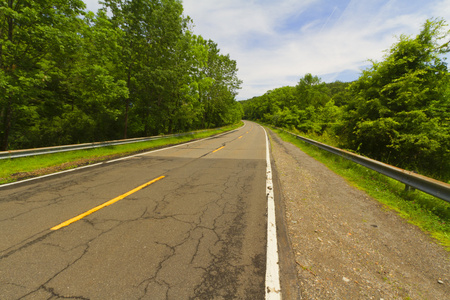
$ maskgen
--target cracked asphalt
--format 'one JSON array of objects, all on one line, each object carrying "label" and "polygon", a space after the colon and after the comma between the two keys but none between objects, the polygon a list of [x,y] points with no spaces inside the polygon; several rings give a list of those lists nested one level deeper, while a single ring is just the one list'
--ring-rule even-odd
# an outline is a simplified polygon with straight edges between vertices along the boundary
[{"label": "cracked asphalt", "polygon": [[[110,163],[7,187],[0,188],[0,299],[263,299],[266,253],[265,137],[263,129],[254,123],[246,122],[245,126],[236,131],[209,139]],[[164,178],[66,227],[56,230],[50,228],[123,194],[159,176]]]}]

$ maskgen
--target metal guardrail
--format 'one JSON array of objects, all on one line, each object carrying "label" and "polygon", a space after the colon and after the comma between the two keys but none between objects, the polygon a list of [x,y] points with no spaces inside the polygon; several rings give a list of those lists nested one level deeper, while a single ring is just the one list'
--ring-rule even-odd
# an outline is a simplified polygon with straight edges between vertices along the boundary
[{"label": "metal guardrail", "polygon": [[403,183],[408,186],[417,189],[448,202],[450,202],[450,184],[445,183],[422,175],[386,164],[363,156],[359,155],[337,148],[297,135],[280,128],[277,128],[283,131],[290,134],[303,141],[316,146],[322,149],[352,161]]},{"label": "metal guardrail", "polygon": [[189,133],[171,134],[173,135],[156,136],[140,138],[127,139],[110,141],[102,142],[88,143],[73,145],[69,145],[50,147],[39,148],[22,150],[2,151],[0,153],[0,159],[10,159],[22,157],[40,155],[47,154],[70,151],[79,150],[90,149],[102,147],[120,145],[139,142],[143,142],[147,141],[160,139],[164,138],[175,137],[183,136],[192,134],[195,132],[187,132]]}]

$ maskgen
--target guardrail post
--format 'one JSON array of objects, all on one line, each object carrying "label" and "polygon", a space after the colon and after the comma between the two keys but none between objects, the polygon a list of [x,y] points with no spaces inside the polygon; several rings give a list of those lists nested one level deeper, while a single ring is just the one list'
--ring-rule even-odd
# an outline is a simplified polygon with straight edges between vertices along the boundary
[{"label": "guardrail post", "polygon": [[[407,184],[405,184],[405,192],[414,192],[416,189],[413,187]],[[416,171],[412,171],[413,173],[418,174],[418,172]]]},{"label": "guardrail post", "polygon": [[405,185],[405,192],[414,192],[415,190],[416,189],[406,184]]}]

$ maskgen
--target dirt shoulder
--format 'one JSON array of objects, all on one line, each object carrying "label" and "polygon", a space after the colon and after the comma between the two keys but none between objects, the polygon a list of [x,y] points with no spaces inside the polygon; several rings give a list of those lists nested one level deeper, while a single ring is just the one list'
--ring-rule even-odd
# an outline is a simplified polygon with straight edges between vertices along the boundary
[{"label": "dirt shoulder", "polygon": [[308,156],[292,144],[284,142],[270,131],[272,154],[281,185],[281,192],[285,207],[285,220],[294,255],[302,299],[450,299],[450,254],[415,226],[408,223],[365,193],[351,186],[341,177],[331,171],[321,163]]}]

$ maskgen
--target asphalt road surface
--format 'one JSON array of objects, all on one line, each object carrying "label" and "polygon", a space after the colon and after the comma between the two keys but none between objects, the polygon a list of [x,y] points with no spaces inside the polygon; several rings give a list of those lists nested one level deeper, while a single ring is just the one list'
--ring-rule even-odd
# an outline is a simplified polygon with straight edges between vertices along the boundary
[{"label": "asphalt road surface", "polygon": [[266,143],[264,129],[248,121],[245,126],[235,131],[211,138],[63,174],[6,187],[0,187],[0,299],[56,299],[60,298],[83,299],[264,299],[266,252]]}]

